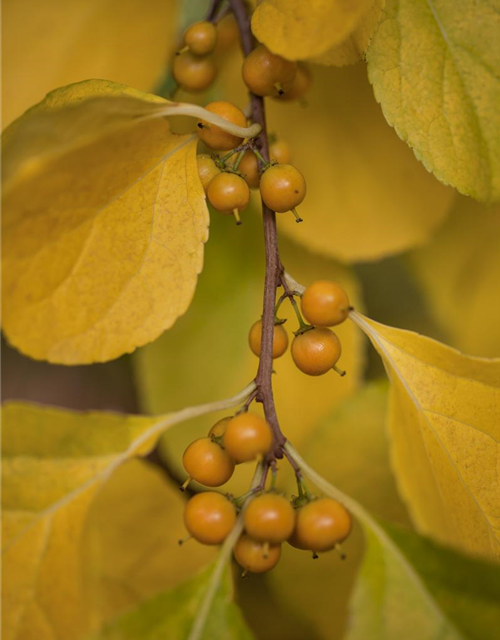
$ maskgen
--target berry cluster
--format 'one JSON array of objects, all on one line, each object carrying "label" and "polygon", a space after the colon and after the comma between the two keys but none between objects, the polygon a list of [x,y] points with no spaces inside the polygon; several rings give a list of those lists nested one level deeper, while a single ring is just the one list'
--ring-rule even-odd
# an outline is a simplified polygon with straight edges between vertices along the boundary
[{"label": "berry cluster", "polygon": [[[212,491],[199,492],[186,503],[184,522],[190,537],[206,545],[220,545],[233,530],[239,517],[243,530],[233,549],[234,556],[245,572],[261,573],[271,569],[279,562],[283,542],[316,555],[336,548],[350,534],[351,516],[337,500],[312,496],[305,485],[301,472],[286,446],[286,437],[281,433],[272,399],[271,328],[272,330],[272,359],[285,355],[290,340],[278,312],[283,301],[289,298],[300,324],[291,344],[292,360],[301,371],[312,376],[322,375],[331,369],[344,374],[336,365],[341,355],[340,341],[331,328],[345,321],[351,308],[347,294],[334,282],[316,281],[302,293],[290,290],[279,255],[274,214],[292,211],[298,223],[302,221],[296,210],[306,197],[306,185],[303,175],[292,163],[290,148],[284,140],[267,140],[264,113],[264,98],[286,101],[303,99],[311,84],[311,74],[305,64],[287,60],[259,43],[254,47],[239,7],[237,12],[242,44],[246,55],[242,68],[242,78],[251,95],[250,109],[255,123],[260,124],[261,132],[255,140],[241,137],[250,123],[247,114],[234,104],[222,99],[205,105],[206,114],[197,123],[198,137],[207,150],[197,156],[198,174],[211,208],[225,215],[234,215],[237,225],[241,223],[240,213],[248,206],[252,189],[258,189],[263,203],[264,228],[274,252],[274,274],[266,282],[263,320],[255,321],[249,332],[249,347],[261,360],[253,392],[237,415],[224,418],[212,426],[207,436],[193,441],[183,453],[183,466],[189,476],[180,489],[185,490],[192,479],[208,488],[223,486],[240,463],[258,460],[261,476],[258,486],[239,498]],[[174,78],[182,90],[205,91],[216,78],[216,57],[225,25],[236,25],[231,14],[216,23],[209,19],[194,24],[183,33],[184,47],[178,52],[173,67]],[[290,500],[275,490],[278,460],[288,458],[297,479],[298,495]],[[262,403],[267,420],[247,410],[254,400]],[[276,289],[281,284],[284,291],[276,303]],[[301,297],[301,311],[297,303],[296,297]],[[271,471],[270,488],[265,487]],[[268,347],[261,355],[263,341]]]},{"label": "berry cluster", "polygon": [[[315,558],[319,552],[325,552],[335,548],[348,536],[351,529],[351,517],[341,504],[331,498],[317,498],[309,494],[302,480],[298,482],[299,496],[290,501],[273,489],[266,491],[260,486],[243,512],[244,532],[234,546],[234,556],[245,572],[261,573],[272,569],[280,560],[282,543],[286,541],[298,549],[312,551]],[[231,477],[235,464],[252,460],[265,454],[272,445],[271,430],[266,421],[254,414],[244,412],[232,417],[223,418],[210,429],[208,437],[199,439],[190,444],[184,453],[183,464],[191,478],[209,487],[220,486]],[[190,537],[205,545],[217,545],[222,543],[234,528],[241,503],[247,496],[238,499],[212,491],[195,494],[186,505],[184,513],[184,522]]]},{"label": "berry cluster", "polygon": [[[306,183],[300,171],[290,163],[290,151],[285,142],[276,142],[269,148],[271,161],[267,163],[252,143],[228,132],[211,123],[201,120],[197,123],[199,139],[215,154],[202,154],[198,156],[199,176],[208,199],[213,208],[223,214],[233,214],[239,225],[240,219],[239,213],[248,206],[250,199],[250,190],[259,188],[263,202],[273,211],[281,213],[292,211],[298,221],[302,221],[296,212],[296,207],[304,200],[306,193]],[[242,71],[243,79],[247,86],[254,94],[288,100],[301,98],[310,86],[310,74],[306,67],[273,54],[264,45],[259,45],[245,59]],[[185,50],[181,50],[174,63],[174,78],[183,88],[193,91],[206,89],[215,79],[215,67],[209,55],[214,49],[217,38],[217,27],[209,22],[200,22],[191,26],[184,34]],[[247,116],[235,105],[226,101],[214,101],[205,106],[207,110],[232,124],[242,128],[247,127]],[[230,152],[221,157],[216,152]],[[206,65],[211,69],[203,70]]]},{"label": "berry cluster", "polygon": [[172,73],[177,84],[185,90],[192,93],[203,92],[211,86],[217,75],[216,54],[226,52],[238,39],[239,35],[236,23],[232,15],[228,15],[215,24],[209,21],[199,21],[189,26],[183,34],[183,47],[177,52],[172,65]]},{"label": "berry cluster", "polygon": [[[311,324],[305,324],[293,299],[294,292],[284,294],[277,305],[276,313],[282,301],[287,297],[291,299],[298,317],[300,326],[292,342],[291,353],[294,362],[301,371],[312,376],[322,375],[333,369],[342,375],[346,373],[336,367],[341,354],[341,344],[339,338],[329,327],[340,324],[346,319],[351,308],[347,294],[337,283],[321,280],[311,284],[301,296],[301,310],[303,315]],[[279,358],[285,353],[288,347],[288,336],[281,320],[275,315],[275,320],[273,340],[273,358]],[[252,325],[249,334],[249,345],[254,355],[261,356],[262,322],[259,320]]]},{"label": "berry cluster", "polygon": [[[202,154],[198,155],[198,168],[200,179],[208,199],[213,208],[223,214],[233,214],[240,224],[239,212],[248,206],[250,199],[250,189],[259,188],[262,199],[271,210],[281,213],[293,211],[298,221],[301,221],[295,209],[303,200],[306,194],[306,184],[304,178],[298,169],[290,164],[290,151],[286,142],[276,141],[270,147],[271,162],[267,163],[256,149],[252,148],[251,143],[223,130],[219,126],[200,120],[198,124],[198,136],[205,146],[214,151],[230,151],[225,156]],[[239,127],[247,127],[247,117],[236,105],[226,101],[215,101],[205,106],[206,110]],[[259,159],[262,163],[262,172],[259,171]]]},{"label": "berry cluster", "polygon": [[265,455],[271,447],[273,439],[269,424],[257,414],[246,412],[242,412],[233,417],[223,419],[214,425],[210,430],[207,437],[200,438],[192,442],[185,451],[183,457],[183,465],[189,476],[182,488],[186,488],[191,479],[210,487],[216,487],[226,483],[232,476],[236,464],[250,461]]}]

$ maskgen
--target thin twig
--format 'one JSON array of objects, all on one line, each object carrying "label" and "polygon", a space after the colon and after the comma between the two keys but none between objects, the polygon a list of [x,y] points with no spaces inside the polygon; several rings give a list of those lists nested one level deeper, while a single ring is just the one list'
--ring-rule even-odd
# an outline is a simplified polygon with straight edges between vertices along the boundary
[{"label": "thin twig", "polygon": [[[281,431],[275,407],[272,387],[274,316],[276,293],[282,269],[279,253],[275,213],[262,203],[266,264],[263,305],[261,351],[256,381],[258,390],[257,400],[263,404],[265,416],[272,429],[274,438],[274,446],[269,455],[270,459],[283,457],[282,449],[286,439]],[[263,98],[251,93],[251,120],[262,127],[261,132],[254,138],[254,147],[260,154],[264,162],[258,158],[259,169],[262,170],[263,164],[269,162],[269,152],[266,126],[264,102]],[[240,31],[241,41],[244,55],[248,56],[254,46],[254,40],[251,32],[250,21],[244,0],[229,0]]]}]

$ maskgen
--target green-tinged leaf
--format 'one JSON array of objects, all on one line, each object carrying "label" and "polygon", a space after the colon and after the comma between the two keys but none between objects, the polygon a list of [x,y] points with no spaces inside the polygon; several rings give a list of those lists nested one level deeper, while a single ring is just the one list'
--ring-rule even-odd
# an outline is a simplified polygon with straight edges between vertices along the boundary
[{"label": "green-tinged leaf", "polygon": [[174,322],[189,306],[203,262],[203,243],[207,240],[208,212],[196,167],[196,137],[174,135],[163,115],[176,106],[157,97],[106,81],[93,80],[57,89],[10,126],[3,139],[3,274],[4,332],[11,343],[30,357],[65,364],[87,363],[111,359],[153,340]]},{"label": "green-tinged leaf", "polygon": [[[218,214],[213,217],[210,241],[207,245],[208,258],[190,312],[168,332],[154,343],[138,351],[134,358],[137,380],[143,409],[157,413],[181,406],[190,399],[199,402],[225,395],[227,391],[254,378],[259,361],[248,348],[248,330],[261,315],[264,260],[261,221],[255,211],[249,210],[242,215],[243,226],[237,227]],[[274,381],[275,398],[285,434],[297,443],[307,439],[310,429],[339,402],[357,388],[363,366],[363,345],[355,328],[345,323],[337,328],[343,349],[341,364],[349,373],[343,379],[333,372],[319,379],[306,376],[297,369],[288,352],[274,363],[276,374]],[[338,281],[345,287],[356,306],[361,304],[359,290],[351,270],[333,261],[315,256],[283,239],[280,244],[283,262],[308,283],[321,276]],[[190,440],[207,432],[212,423],[205,419],[183,426],[170,432],[162,441],[172,468],[180,469],[182,454]],[[286,302],[281,306],[280,315],[288,319],[285,326],[290,338],[298,325],[291,306]],[[231,490],[245,492],[250,477],[241,470],[236,475]]]},{"label": "green-tinged leaf", "polygon": [[[172,590],[163,593],[144,603],[136,610],[123,616],[105,628],[94,640],[188,640],[194,621],[214,568],[210,566],[194,578]],[[203,629],[195,640],[249,640],[253,637],[242,617],[240,610],[232,600],[232,579],[229,567],[226,567],[211,604],[210,611]]]},{"label": "green-tinged leaf", "polygon": [[388,121],[415,152],[418,159],[444,183],[452,185],[463,193],[484,201],[498,200],[500,196],[500,50],[497,43],[500,26],[500,1],[479,2],[472,0],[387,0],[384,14],[367,50],[368,72],[377,98]]},{"label": "green-tinged leaf", "polygon": [[[374,518],[357,502],[335,488],[317,473],[289,445],[289,451],[301,467],[305,474],[323,493],[341,501],[361,523],[365,534],[367,548],[352,602],[350,627],[347,634],[348,640],[399,640],[403,638],[407,640],[463,640],[470,638],[481,640],[492,640],[496,637],[500,616],[498,601],[500,594],[500,568],[461,556],[453,552],[439,548],[434,544],[413,534],[382,523]],[[462,610],[463,598],[469,599],[467,606]]]},{"label": "green-tinged leaf", "polygon": [[488,557],[500,557],[500,493],[498,467],[500,448],[499,392],[500,382],[500,360],[469,357],[424,336],[383,325],[354,312],[350,317],[368,336],[384,362],[391,384],[389,427],[392,444],[392,460],[400,490],[419,529],[445,543]]},{"label": "green-tinged leaf", "polygon": [[100,490],[115,469],[133,456],[144,455],[153,447],[161,433],[176,423],[196,416],[234,406],[242,402],[249,391],[245,390],[242,394],[221,402],[190,408],[167,416],[155,417],[128,416],[100,413],[77,414],[73,412],[16,403],[6,405],[3,410],[3,493],[3,577],[6,586],[4,593],[3,637],[7,640],[20,640],[30,636],[42,640],[55,637],[71,640],[75,639],[75,630],[84,631],[91,623],[84,594],[84,571],[86,564],[80,543],[88,512]]},{"label": "green-tinged leaf", "polygon": [[[406,530],[379,522],[378,532],[366,527],[367,547],[351,604],[351,627],[345,640],[360,640],[368,638],[375,640],[397,640],[403,637],[409,640],[421,640],[439,638],[460,638],[473,640],[495,640],[500,623],[500,568],[461,555],[436,545],[430,541]],[[413,580],[409,580],[411,573],[415,576]]]},{"label": "green-tinged leaf", "polygon": [[498,207],[487,207],[465,198],[460,198],[454,210],[442,229],[436,234],[428,244],[408,256],[409,265],[423,296],[428,302],[428,309],[448,337],[451,345],[465,352],[478,356],[492,357],[500,355],[500,298],[499,294],[500,272],[499,244],[500,234],[500,212]]},{"label": "green-tinged leaf", "polygon": [[[388,444],[385,431],[388,385],[384,381],[369,384],[346,400],[329,416],[321,420],[301,447],[307,459],[317,472],[348,495],[364,504],[371,511],[393,521],[408,523],[408,517],[397,493],[389,462]],[[338,640],[343,637],[348,623],[348,603],[362,559],[364,545],[360,528],[356,526],[342,547],[348,558],[343,563],[336,553],[322,554],[319,561],[312,562],[310,554],[298,551],[285,545],[280,563],[269,576],[276,597],[288,604],[308,622],[322,640]],[[288,493],[297,494],[294,478],[289,478]],[[280,466],[280,489],[282,485],[285,464]]]}]

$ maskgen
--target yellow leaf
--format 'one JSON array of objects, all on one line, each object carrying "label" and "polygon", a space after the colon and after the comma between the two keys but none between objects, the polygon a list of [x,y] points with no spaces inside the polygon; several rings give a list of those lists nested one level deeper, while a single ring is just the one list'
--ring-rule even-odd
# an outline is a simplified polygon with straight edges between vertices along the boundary
[{"label": "yellow leaf", "polygon": [[414,333],[382,325],[354,312],[351,318],[368,336],[383,360],[392,384],[389,426],[392,442],[392,458],[400,489],[419,529],[443,542],[483,556],[500,557],[500,491],[498,470],[500,430],[499,409],[500,361],[468,357],[440,343]]},{"label": "yellow leaf", "polygon": [[[243,402],[252,387],[228,400],[186,409],[171,415],[158,417],[127,416],[101,413],[79,413],[16,403],[6,405],[3,410],[3,493],[3,568],[4,592],[3,639],[8,640],[23,639],[29,637],[51,640],[56,635],[60,639],[75,640],[75,629],[85,631],[93,623],[86,590],[92,574],[90,551],[82,542],[90,509],[111,474],[131,457],[145,454],[153,447],[161,433],[178,422],[213,411],[228,409]],[[124,600],[113,599],[111,604],[104,603],[104,611],[113,612]],[[110,558],[111,574],[116,573]]]},{"label": "yellow leaf", "polygon": [[429,244],[409,255],[409,260],[416,278],[429,302],[429,309],[441,327],[447,331],[452,345],[466,353],[489,357],[500,355],[500,298],[499,294],[500,264],[498,240],[500,236],[500,212],[497,208],[488,208],[469,199],[461,198],[445,225],[433,238]]},{"label": "yellow leaf", "polygon": [[17,0],[13,2],[5,2],[2,8],[2,119],[4,127],[16,118],[53,88],[91,78],[112,78],[117,82],[128,84],[144,91],[151,91],[161,78],[168,56],[176,45],[176,31],[178,8],[178,0],[70,0],[46,0],[42,3],[32,0]]},{"label": "yellow leaf", "polygon": [[270,103],[268,110],[269,129],[290,143],[294,157],[293,161],[305,175],[308,189],[307,195],[299,211],[305,222],[297,225],[290,214],[278,215],[280,228],[297,242],[311,250],[346,262],[374,260],[409,249],[426,241],[447,215],[455,192],[444,187],[417,162],[412,153],[388,127],[373,96],[366,78],[364,65],[342,69],[314,67],[313,85],[307,99],[308,105],[304,108],[297,104]]},{"label": "yellow leaf", "polygon": [[385,4],[385,0],[375,0],[367,12],[362,16],[353,32],[344,40],[339,44],[312,60],[316,63],[331,66],[341,66],[353,64],[362,59],[381,16],[382,10]]},{"label": "yellow leaf", "polygon": [[203,263],[203,244],[207,238],[208,214],[196,164],[196,138],[172,134],[163,113],[170,103],[111,82],[93,80],[56,90],[7,129],[4,142],[3,238],[4,331],[9,341],[28,356],[64,364],[73,364],[106,361],[153,340],[187,310]]},{"label": "yellow leaf", "polygon": [[[202,402],[227,395],[234,386],[242,385],[255,377],[259,361],[248,348],[248,330],[262,313],[263,255],[261,219],[252,212],[243,212],[243,226],[237,227],[220,215],[213,218],[205,268],[189,313],[160,339],[137,352],[134,361],[143,410],[157,413],[181,406],[189,401]],[[341,366],[349,372],[343,379],[333,372],[318,378],[308,377],[296,368],[288,352],[274,363],[276,373],[274,384],[277,411],[284,433],[298,444],[306,438],[318,420],[358,387],[364,364],[362,342],[358,331],[347,322],[337,328],[343,349]],[[337,280],[346,288],[354,304],[359,306],[361,297],[357,281],[351,270],[332,261],[310,254],[285,239],[279,243],[284,264],[308,283],[320,276]],[[162,440],[163,451],[172,467],[182,474],[182,453],[191,440],[207,433],[212,423],[210,419],[201,419],[172,430]],[[250,468],[243,472],[240,465],[231,481],[231,492],[248,490]],[[291,340],[298,325],[290,305],[284,302],[279,315],[288,319],[285,326]]]},{"label": "yellow leaf", "polygon": [[471,195],[480,200],[489,201],[500,198],[500,122],[498,106],[500,102],[500,49],[497,45],[500,26],[500,3],[496,0],[479,3],[473,0],[387,0],[385,12],[367,51],[368,70],[377,100],[381,103],[386,118],[429,170],[446,184],[450,184],[466,195]]},{"label": "yellow leaf", "polygon": [[292,60],[302,60],[321,55],[334,46],[340,43],[354,31],[361,18],[371,7],[373,0],[310,0],[306,3],[300,0],[263,0],[254,12],[252,19],[252,30],[257,39],[274,52]]}]

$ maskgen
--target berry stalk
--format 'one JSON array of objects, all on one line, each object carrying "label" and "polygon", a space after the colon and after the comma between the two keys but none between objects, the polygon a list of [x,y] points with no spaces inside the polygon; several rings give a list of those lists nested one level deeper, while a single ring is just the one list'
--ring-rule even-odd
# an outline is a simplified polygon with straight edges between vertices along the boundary
[{"label": "berry stalk", "polygon": [[[281,431],[274,402],[272,383],[273,357],[274,313],[277,286],[279,286],[282,269],[279,252],[275,213],[262,202],[266,265],[263,302],[261,350],[256,382],[258,392],[256,400],[263,404],[265,416],[272,429],[274,437],[274,446],[270,453],[270,458],[283,458],[283,453],[282,449],[286,439]],[[250,92],[251,102],[251,117],[253,122],[258,124],[263,128],[254,141],[255,147],[264,161],[269,163],[269,150],[266,126],[264,99]],[[251,32],[250,21],[244,0],[228,0],[233,12],[240,31],[241,42],[245,58],[254,49],[254,40]],[[262,170],[264,162],[259,158],[259,169]]]}]

